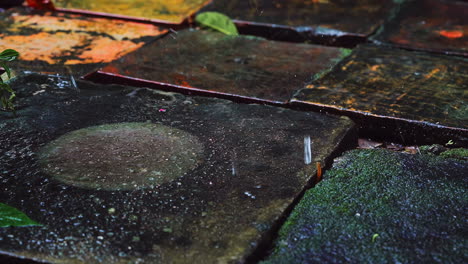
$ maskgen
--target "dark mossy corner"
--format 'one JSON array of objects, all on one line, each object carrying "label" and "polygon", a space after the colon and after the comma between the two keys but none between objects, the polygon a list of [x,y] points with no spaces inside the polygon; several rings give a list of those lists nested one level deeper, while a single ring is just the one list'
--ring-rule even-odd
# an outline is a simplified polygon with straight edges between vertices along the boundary
[{"label": "dark mossy corner", "polygon": [[[462,160],[442,157],[451,155],[410,154],[393,152],[386,150],[353,150],[336,159],[332,169],[324,175],[325,179],[314,188],[308,191],[290,216],[281,230],[273,254],[263,263],[460,263],[467,260],[466,225],[459,219],[466,219],[468,197],[466,190],[468,183],[466,176],[468,169],[468,162]],[[466,158],[466,148],[456,152],[464,152]]]}]

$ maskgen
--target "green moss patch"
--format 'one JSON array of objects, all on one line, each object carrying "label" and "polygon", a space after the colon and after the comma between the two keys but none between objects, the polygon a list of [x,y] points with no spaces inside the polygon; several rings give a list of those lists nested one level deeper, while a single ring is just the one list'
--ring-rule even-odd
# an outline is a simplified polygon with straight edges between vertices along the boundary
[{"label": "green moss patch", "polygon": [[425,263],[462,263],[466,258],[467,249],[465,220],[468,197],[466,192],[468,184],[467,178],[468,162],[429,155],[412,155],[381,150],[354,150],[336,160],[333,168],[324,175],[325,180],[307,192],[280,231],[275,250],[265,263]]},{"label": "green moss patch", "polygon": [[468,149],[462,148],[457,148],[455,149],[451,149],[444,152],[439,155],[442,157],[448,158],[452,158],[459,159],[468,160]]}]

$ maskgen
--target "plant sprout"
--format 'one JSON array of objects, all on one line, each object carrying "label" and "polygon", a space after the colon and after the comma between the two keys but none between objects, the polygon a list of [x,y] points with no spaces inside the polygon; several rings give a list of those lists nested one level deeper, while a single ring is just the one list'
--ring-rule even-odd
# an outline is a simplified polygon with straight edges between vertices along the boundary
[{"label": "plant sprout", "polygon": [[[14,112],[14,108],[13,101],[15,97],[15,92],[11,89],[10,85],[3,80],[3,77],[0,76],[0,100],[2,109],[6,110],[10,110]],[[5,71],[9,80],[11,77],[11,72],[6,62],[10,62],[16,59],[19,55],[18,51],[11,49],[6,49],[0,53],[0,65]]]}]

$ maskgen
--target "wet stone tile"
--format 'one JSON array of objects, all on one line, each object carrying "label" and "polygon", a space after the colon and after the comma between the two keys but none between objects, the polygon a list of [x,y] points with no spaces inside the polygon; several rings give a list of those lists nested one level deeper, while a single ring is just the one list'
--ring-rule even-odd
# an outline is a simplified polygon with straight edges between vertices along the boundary
[{"label": "wet stone tile", "polygon": [[103,13],[155,20],[161,20],[176,23],[181,23],[190,16],[211,1],[209,0],[116,0],[70,0],[53,0],[55,8],[75,9]]},{"label": "wet stone tile", "polygon": [[383,31],[378,35],[377,39],[381,41],[389,42],[400,46],[418,49],[438,51],[444,53],[450,53],[468,56],[468,3],[464,1],[417,0],[404,5],[397,17],[385,26]]},{"label": "wet stone tile", "polygon": [[263,0],[255,1],[233,0],[218,0],[211,3],[203,10],[217,11],[223,13],[236,20],[264,24],[279,25],[297,28],[300,31],[316,31],[317,34],[326,34],[351,33],[366,36],[374,32],[385,20],[395,5],[393,0],[370,0],[350,1],[328,0]]},{"label": "wet stone tile", "polygon": [[223,34],[209,31],[186,30],[166,37],[125,56],[103,68],[102,71],[143,79],[218,92],[253,97],[265,100],[283,102],[289,99],[293,92],[311,80],[315,74],[319,74],[333,66],[345,55],[349,54],[349,50],[311,45],[268,41],[263,39],[246,36],[227,36]]},{"label": "wet stone tile", "polygon": [[48,76],[28,75],[15,79],[11,85],[18,91],[17,118],[3,112],[0,117],[0,173],[1,186],[0,201],[21,210],[44,227],[0,228],[0,251],[19,256],[63,263],[221,263],[242,261],[250,254],[289,204],[315,174],[316,162],[322,163],[353,129],[353,123],[346,118],[258,105],[236,104],[224,100],[201,97],[191,97],[149,89],[98,85],[78,81],[79,89],[59,86],[56,80]]},{"label": "wet stone tile", "polygon": [[146,43],[164,34],[166,30],[153,25],[137,23],[120,20],[111,20],[100,18],[93,18],[70,14],[46,12],[29,12],[24,9],[17,9],[0,14],[1,21],[0,28],[0,50],[11,48],[20,52],[19,62],[11,63],[11,69],[21,69],[33,71],[74,73],[78,75],[86,73],[103,63],[107,63],[121,56],[142,46]]},{"label": "wet stone tile", "polygon": [[420,121],[424,121],[445,126],[459,128],[467,128],[468,106],[466,98],[468,69],[468,60],[463,58],[415,52],[372,46],[361,46],[356,49],[331,72],[319,80],[308,85],[294,96],[292,100],[293,104],[320,104],[330,108],[361,113]]},{"label": "wet stone tile", "polygon": [[443,153],[438,157],[431,154],[416,154],[398,153],[385,150],[353,150],[336,159],[332,169],[326,172],[322,181],[306,193],[281,229],[274,253],[264,263],[406,263],[462,263],[466,258],[466,237],[462,231],[466,228],[466,208],[468,181],[466,176],[468,171],[468,149],[454,149]]}]

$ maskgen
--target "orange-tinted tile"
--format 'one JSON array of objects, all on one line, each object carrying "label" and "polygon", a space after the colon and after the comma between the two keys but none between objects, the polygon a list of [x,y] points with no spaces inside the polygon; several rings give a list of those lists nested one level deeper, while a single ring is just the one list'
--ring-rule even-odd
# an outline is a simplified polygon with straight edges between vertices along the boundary
[{"label": "orange-tinted tile", "polygon": [[211,0],[55,0],[54,4],[56,8],[75,9],[119,15],[149,19],[162,20],[174,23],[180,23],[208,3]]},{"label": "orange-tinted tile", "polygon": [[92,18],[60,13],[45,12],[29,13],[21,9],[17,12],[8,12],[3,15],[3,22],[0,26],[0,49],[12,48],[21,52],[20,61],[31,61],[45,63],[51,65],[65,65],[86,64],[107,63],[139,48],[151,39],[146,37],[158,37],[167,31],[153,25],[117,20],[110,20],[102,18]]}]

